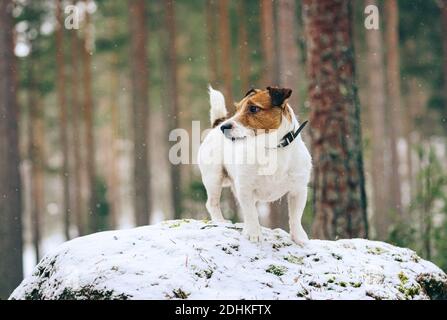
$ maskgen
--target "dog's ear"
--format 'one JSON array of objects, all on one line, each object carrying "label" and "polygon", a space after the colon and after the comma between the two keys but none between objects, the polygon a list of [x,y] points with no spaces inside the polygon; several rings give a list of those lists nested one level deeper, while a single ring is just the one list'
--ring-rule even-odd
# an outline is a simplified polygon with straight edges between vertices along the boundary
[{"label": "dog's ear", "polygon": [[244,97],[246,97],[251,94],[254,93],[256,93],[256,90],[254,88],[250,88],[250,90],[246,93]]},{"label": "dog's ear", "polygon": [[293,91],[289,88],[268,87],[267,88],[267,89],[271,98],[272,105],[281,107],[284,103],[286,99],[287,99],[291,96],[292,92]]}]

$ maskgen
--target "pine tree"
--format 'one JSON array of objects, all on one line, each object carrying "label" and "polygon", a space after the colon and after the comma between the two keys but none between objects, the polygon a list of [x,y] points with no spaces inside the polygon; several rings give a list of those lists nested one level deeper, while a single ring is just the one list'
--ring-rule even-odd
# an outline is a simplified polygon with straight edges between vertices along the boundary
[{"label": "pine tree", "polygon": [[248,41],[247,20],[248,19],[246,5],[246,1],[238,1],[237,5],[238,17],[238,31],[239,53],[239,71],[242,91],[249,89],[250,85],[250,73],[251,69],[250,60],[250,50]]},{"label": "pine tree", "polygon": [[129,12],[131,39],[132,107],[133,131],[134,149],[134,193],[136,225],[149,225],[151,208],[150,197],[149,171],[148,146],[148,123],[149,119],[148,78],[147,47],[147,31],[146,4],[144,0],[129,0]]},{"label": "pine tree", "polygon": [[[83,64],[83,93],[84,97],[83,106],[85,133],[86,159],[88,191],[88,211],[89,221],[88,225],[90,233],[100,231],[100,219],[98,215],[98,204],[96,188],[96,174],[95,151],[94,124],[94,112],[95,114],[92,90],[92,85],[91,62],[93,50],[90,15],[86,10],[85,15],[84,34],[81,53]],[[84,0],[87,6],[91,0]]]},{"label": "pine tree", "polygon": [[354,55],[353,51],[351,5],[349,0],[336,1],[328,0],[305,0],[303,4],[307,47],[307,69],[309,84],[309,102],[311,109],[309,131],[311,135],[314,179],[314,201],[315,219],[313,225],[313,237],[323,239],[366,237],[368,233],[366,211],[366,199],[365,195],[360,128],[360,111],[355,84]]},{"label": "pine tree", "polygon": [[71,202],[70,197],[71,193],[70,186],[70,165],[69,161],[68,136],[67,109],[65,83],[66,77],[64,51],[64,22],[62,8],[62,0],[56,0],[56,17],[57,21],[56,30],[56,49],[57,85],[57,93],[59,113],[60,129],[60,145],[61,143],[63,161],[61,173],[63,184],[63,201],[64,223],[64,235],[66,240],[70,240],[70,228]]},{"label": "pine tree", "polygon": [[6,299],[20,282],[23,274],[22,257],[22,233],[21,216],[22,212],[21,201],[21,185],[19,168],[20,164],[20,159],[18,147],[18,107],[16,99],[16,66],[14,52],[14,26],[12,14],[13,6],[13,0],[1,0],[0,5],[0,122],[0,236],[0,251],[3,255],[0,259],[0,299]]},{"label": "pine tree", "polygon": [[86,234],[85,210],[85,206],[82,195],[83,181],[82,176],[83,162],[83,158],[81,142],[82,130],[82,106],[80,98],[80,72],[81,62],[79,58],[81,52],[82,44],[80,40],[76,29],[70,31],[71,43],[71,75],[70,79],[71,99],[71,108],[72,132],[73,176],[72,182],[73,200],[72,210],[75,214],[75,221],[79,237]]},{"label": "pine tree", "polygon": [[[387,147],[387,138],[385,130],[386,98],[386,88],[385,69],[383,55],[383,49],[381,29],[377,30],[372,29],[365,31],[366,35],[367,55],[368,96],[369,112],[371,123],[372,138],[371,141],[372,146],[371,177],[372,175],[373,193],[374,223],[377,239],[385,239],[388,235],[388,229],[390,222],[388,207],[389,202],[388,197],[389,193],[386,172],[386,167],[385,158]],[[377,5],[377,0],[365,0],[365,6],[372,5]]]},{"label": "pine tree", "polygon": [[274,9],[272,0],[260,0],[260,24],[261,40],[263,61],[262,78],[262,86],[269,86],[278,84],[278,79],[277,75],[278,73],[275,67],[275,51],[276,45],[275,41],[274,18]]},{"label": "pine tree", "polygon": [[219,67],[221,68],[221,75],[223,80],[224,90],[224,94],[227,105],[231,110],[229,111],[233,111],[233,100],[232,77],[232,72],[231,49],[231,35],[229,21],[229,0],[218,0],[219,20],[219,33],[220,55]]},{"label": "pine tree", "polygon": [[205,10],[206,18],[207,45],[208,55],[208,63],[209,81],[212,86],[216,86],[218,78],[218,72],[217,63],[218,55],[217,57],[216,24],[215,18],[216,12],[216,5],[214,0],[206,0],[206,6]]},{"label": "pine tree", "polygon": [[387,62],[386,76],[387,74],[388,110],[388,114],[391,125],[388,125],[391,148],[391,171],[389,183],[390,183],[390,207],[400,216],[402,212],[401,178],[399,172],[399,165],[398,142],[402,135],[402,123],[401,121],[402,115],[400,93],[400,79],[399,56],[399,45],[398,26],[399,22],[397,0],[387,0],[385,3],[386,23],[387,22],[385,38],[386,38],[387,52],[386,60]]},{"label": "pine tree", "polygon": [[[180,114],[178,96],[178,86],[177,63],[176,31],[175,14],[175,2],[171,0],[164,1],[165,7],[165,22],[168,35],[167,48],[168,53],[167,70],[167,81],[166,83],[169,94],[167,95],[168,101],[170,105],[169,110],[169,127],[171,131],[179,127],[179,120]],[[171,164],[171,189],[172,205],[174,209],[174,219],[180,219],[182,215],[182,200],[181,177],[180,165]]]}]

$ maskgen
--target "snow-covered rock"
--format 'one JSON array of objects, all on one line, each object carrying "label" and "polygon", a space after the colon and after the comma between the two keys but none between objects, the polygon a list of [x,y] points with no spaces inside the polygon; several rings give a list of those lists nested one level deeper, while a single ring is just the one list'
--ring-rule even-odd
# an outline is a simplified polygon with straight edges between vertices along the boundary
[{"label": "snow-covered rock", "polygon": [[447,275],[433,264],[418,257],[413,251],[384,243],[359,239],[331,241],[311,240],[302,247],[292,243],[288,234],[279,229],[271,230],[263,227],[263,242],[259,244],[249,242],[241,233],[242,225],[191,220],[165,221],[156,225],[127,230],[103,232],[75,239],[65,243],[41,260],[30,277],[26,278],[12,294],[10,299],[430,299],[447,299]]}]

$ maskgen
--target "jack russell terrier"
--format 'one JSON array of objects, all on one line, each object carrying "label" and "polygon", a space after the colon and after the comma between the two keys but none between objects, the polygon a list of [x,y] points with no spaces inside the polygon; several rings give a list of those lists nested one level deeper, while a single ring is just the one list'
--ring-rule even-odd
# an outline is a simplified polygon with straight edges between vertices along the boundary
[{"label": "jack russell terrier", "polygon": [[[211,123],[213,128],[205,138],[199,149],[198,161],[203,183],[207,192],[206,207],[213,221],[225,221],[220,208],[221,188],[230,186],[237,199],[244,217],[244,233],[250,241],[257,242],[261,241],[261,229],[256,205],[258,201],[271,202],[279,199],[286,194],[288,199],[290,234],[293,241],[300,244],[309,239],[302,226],[301,221],[307,198],[307,189],[312,167],[310,154],[299,134],[306,122],[300,126],[291,107],[287,104],[287,99],[291,96],[292,90],[285,88],[267,87],[266,90],[251,89],[240,102],[235,104],[236,112],[232,117],[227,117],[224,95],[210,86],[209,91],[211,108],[210,113]],[[256,157],[261,152],[263,156]]]}]

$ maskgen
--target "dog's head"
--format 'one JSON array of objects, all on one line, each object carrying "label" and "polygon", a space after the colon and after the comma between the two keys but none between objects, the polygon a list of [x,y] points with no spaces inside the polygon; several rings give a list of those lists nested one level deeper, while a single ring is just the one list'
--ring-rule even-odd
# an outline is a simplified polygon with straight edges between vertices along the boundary
[{"label": "dog's head", "polygon": [[287,99],[292,95],[292,90],[288,88],[268,87],[264,90],[256,89],[251,89],[240,102],[236,103],[236,113],[232,117],[221,124],[220,128],[226,137],[234,141],[257,135],[260,132],[268,133],[279,128],[284,117],[291,121],[292,116],[287,105]]}]

